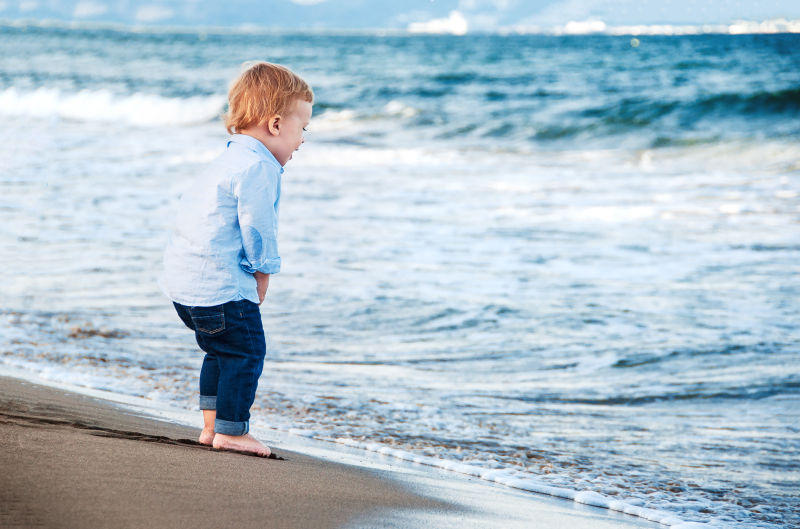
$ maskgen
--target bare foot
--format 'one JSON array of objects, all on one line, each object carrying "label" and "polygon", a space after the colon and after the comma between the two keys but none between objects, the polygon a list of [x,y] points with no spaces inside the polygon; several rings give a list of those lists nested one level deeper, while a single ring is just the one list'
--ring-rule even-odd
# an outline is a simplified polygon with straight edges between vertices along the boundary
[{"label": "bare foot", "polygon": [[211,429],[205,428],[203,429],[199,437],[198,442],[203,445],[212,446],[213,441],[215,434],[212,427]]},{"label": "bare foot", "polygon": [[213,448],[218,449],[234,450],[238,451],[251,453],[263,457],[269,457],[271,451],[269,448],[249,434],[238,436],[233,436],[216,433],[213,439]]}]

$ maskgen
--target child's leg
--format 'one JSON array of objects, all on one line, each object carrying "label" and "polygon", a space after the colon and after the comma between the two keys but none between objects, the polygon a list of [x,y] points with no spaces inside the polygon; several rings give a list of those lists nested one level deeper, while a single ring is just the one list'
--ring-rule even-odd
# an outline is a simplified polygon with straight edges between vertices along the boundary
[{"label": "child's leg", "polygon": [[217,389],[219,381],[219,363],[216,354],[212,352],[208,352],[205,357],[201,368],[199,389],[200,391],[200,408],[202,411],[204,423],[203,429],[198,440],[202,444],[212,446],[214,435],[214,425],[216,414]]},{"label": "child's leg", "polygon": [[211,444],[216,448],[235,449],[268,457],[270,449],[248,434],[249,428],[249,410],[254,401],[258,380],[263,368],[266,344],[260,312],[256,304],[246,300],[229,302],[215,307],[189,307],[177,306],[184,322],[195,330],[198,345],[206,354],[200,376],[200,407],[203,411],[204,425],[199,441],[204,444]]},{"label": "child's leg", "polygon": [[226,305],[226,338],[224,346],[220,343],[217,352],[219,371],[219,382],[217,390],[214,447],[246,451],[265,456],[271,454],[268,448],[248,434],[249,428],[250,408],[254,401],[259,378],[262,373],[266,344],[259,308],[255,303],[245,300]]},{"label": "child's leg", "polygon": [[[197,442],[207,445],[212,445],[214,434],[214,422],[216,415],[216,397],[219,374],[219,369],[216,355],[211,351],[207,351],[200,373],[200,393],[199,404],[204,418],[204,427]],[[187,327],[196,333],[198,344],[203,347],[193,320],[190,307],[184,306],[177,303],[173,303],[178,315]]]}]

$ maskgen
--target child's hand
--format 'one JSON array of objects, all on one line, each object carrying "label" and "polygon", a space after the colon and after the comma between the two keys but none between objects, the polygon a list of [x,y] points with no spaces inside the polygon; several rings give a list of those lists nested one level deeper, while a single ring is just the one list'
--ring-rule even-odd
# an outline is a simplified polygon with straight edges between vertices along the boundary
[{"label": "child's hand", "polygon": [[259,272],[255,272],[254,276],[257,282],[257,291],[259,299],[259,305],[262,304],[265,298],[269,283],[270,274],[266,274]]}]

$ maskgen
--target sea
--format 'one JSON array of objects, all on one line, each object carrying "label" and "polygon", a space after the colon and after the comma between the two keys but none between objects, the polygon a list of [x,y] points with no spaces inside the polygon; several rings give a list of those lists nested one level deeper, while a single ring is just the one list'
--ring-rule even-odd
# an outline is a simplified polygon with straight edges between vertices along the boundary
[{"label": "sea", "polygon": [[800,34],[596,35],[413,35],[398,33],[289,33],[254,29],[148,28],[3,23],[0,31],[0,369],[47,381],[141,397],[160,405],[195,410],[202,353],[155,282],[179,197],[200,170],[225,149],[227,134],[221,122],[228,85],[247,60],[285,63],[312,84],[317,98],[306,141],[283,174],[279,244],[283,263],[262,308],[269,349],[252,417],[253,425],[453,470],[536,493],[553,494],[679,527],[800,528]]}]

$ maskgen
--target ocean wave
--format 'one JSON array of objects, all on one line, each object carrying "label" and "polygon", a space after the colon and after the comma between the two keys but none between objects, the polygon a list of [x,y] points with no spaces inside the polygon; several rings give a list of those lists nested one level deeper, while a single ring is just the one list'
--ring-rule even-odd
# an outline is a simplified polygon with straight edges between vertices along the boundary
[{"label": "ocean wave", "polygon": [[736,93],[723,93],[701,99],[689,106],[688,110],[697,109],[703,113],[714,112],[745,114],[765,114],[797,112],[800,108],[800,87],[775,91],[762,91],[744,94]]},{"label": "ocean wave", "polygon": [[138,126],[165,126],[188,125],[208,122],[217,118],[224,108],[225,98],[221,96],[195,96],[183,98],[172,98],[146,93],[134,93],[126,95],[120,95],[104,89],[67,92],[58,89],[41,87],[27,92],[12,86],[0,92],[0,115],[42,118],[56,118],[85,122],[117,122]]},{"label": "ocean wave", "polygon": [[[800,87],[775,91],[759,91],[747,93],[720,93],[685,101],[647,98],[626,98],[603,105],[576,111],[573,123],[557,124],[544,127],[536,133],[536,139],[552,139],[577,136],[586,133],[597,135],[622,133],[651,127],[668,117],[677,117],[680,124],[679,130],[675,131],[675,141],[686,141],[685,130],[708,120],[757,118],[762,117],[779,120],[782,116],[789,120],[794,120],[796,112],[800,110]],[[671,138],[660,136],[653,147],[672,144]]]},{"label": "ocean wave", "polygon": [[[392,135],[395,131],[411,128],[429,133],[435,139],[512,140],[528,144],[555,144],[583,139],[601,142],[610,138],[625,137],[635,138],[639,145],[652,148],[685,147],[718,143],[727,139],[747,137],[756,133],[750,125],[753,119],[761,120],[769,125],[758,128],[758,135],[779,138],[792,137],[800,132],[800,127],[795,117],[800,111],[800,87],[770,91],[726,92],[705,95],[683,100],[653,97],[623,97],[557,112],[540,107],[543,100],[563,96],[546,91],[518,94],[500,89],[487,90],[485,98],[492,103],[500,106],[491,111],[492,122],[488,126],[483,114],[474,115],[432,114],[426,110],[427,103],[414,104],[406,102],[403,97],[392,99],[380,106],[349,107],[322,102],[312,124],[312,131],[347,133]],[[470,75],[456,76],[445,79],[446,84],[472,82]],[[440,98],[450,89],[440,92],[426,89],[424,98]],[[521,113],[518,107],[521,101],[531,101],[529,110]]]},{"label": "ocean wave", "polygon": [[611,367],[614,368],[633,368],[656,363],[667,362],[686,358],[703,357],[713,357],[740,354],[746,354],[750,352],[756,352],[760,354],[768,354],[781,346],[774,344],[760,344],[753,346],[747,346],[740,344],[731,344],[716,348],[682,349],[673,351],[666,354],[638,353],[623,357],[617,360]]},{"label": "ocean wave", "polygon": [[493,395],[493,398],[539,404],[571,404],[597,406],[638,406],[658,403],[671,402],[725,400],[738,400],[749,401],[760,400],[783,395],[797,395],[800,391],[800,380],[796,377],[790,376],[782,380],[766,380],[761,383],[755,383],[745,386],[733,386],[727,387],[709,386],[699,383],[692,385],[688,384],[676,391],[664,391],[651,393],[629,394],[621,394],[595,397],[565,396],[549,393],[534,395]]}]

